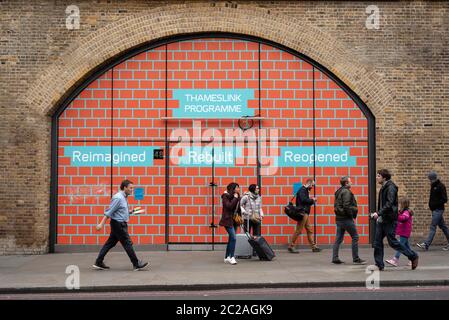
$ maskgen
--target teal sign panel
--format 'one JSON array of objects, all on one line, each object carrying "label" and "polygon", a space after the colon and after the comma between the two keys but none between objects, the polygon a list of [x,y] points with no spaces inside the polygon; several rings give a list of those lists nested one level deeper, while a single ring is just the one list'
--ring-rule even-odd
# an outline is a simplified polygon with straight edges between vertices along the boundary
[{"label": "teal sign panel", "polygon": [[64,156],[70,158],[71,166],[78,167],[103,167],[110,166],[112,161],[113,166],[118,167],[136,167],[153,166],[153,151],[156,147],[142,147],[138,146],[126,147],[113,147],[113,153],[111,156],[111,147],[77,146],[79,147],[64,147]]},{"label": "teal sign panel", "polygon": [[173,118],[239,118],[243,116],[254,116],[254,109],[248,108],[248,100],[254,99],[254,89],[229,89],[211,90],[189,89],[177,89],[173,91],[173,99],[179,100],[179,108],[173,110]]},{"label": "teal sign panel", "polygon": [[351,167],[356,165],[356,157],[350,155],[350,147],[336,147],[330,146],[328,147],[315,147],[315,154],[313,147],[281,147],[281,154],[278,162],[279,167],[311,167],[315,165],[317,167]]}]

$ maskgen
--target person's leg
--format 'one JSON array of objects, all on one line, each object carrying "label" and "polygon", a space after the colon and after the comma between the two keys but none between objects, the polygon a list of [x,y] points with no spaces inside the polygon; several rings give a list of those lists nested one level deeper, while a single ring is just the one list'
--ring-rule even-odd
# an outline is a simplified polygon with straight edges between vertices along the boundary
[{"label": "person's leg", "polygon": [[226,232],[227,230],[228,236],[228,242],[226,247],[225,258],[226,258],[230,257],[231,245],[231,235],[232,231],[230,231],[230,229],[234,229],[234,227],[225,227]]},{"label": "person's leg", "polygon": [[336,221],[337,230],[335,244],[334,242],[333,248],[332,261],[336,261],[339,260],[339,248],[342,242],[343,242],[345,230],[344,225],[342,222],[338,221]]},{"label": "person's leg", "polygon": [[233,258],[235,254],[236,238],[236,232],[235,228],[229,228],[229,232],[228,230],[229,236],[229,257]]},{"label": "person's leg", "polygon": [[95,263],[96,265],[103,263],[103,261],[106,255],[110,249],[111,249],[117,244],[118,240],[113,231],[111,226],[111,232],[109,237],[105,244],[103,246],[99,253]]},{"label": "person's leg", "polygon": [[346,229],[347,231],[350,235],[352,239],[352,255],[353,261],[355,261],[359,259],[358,247],[359,237],[356,226],[353,220],[348,220],[346,223]]},{"label": "person's leg", "polygon": [[253,235],[258,236],[260,237],[261,235],[261,222],[257,223],[253,223]]},{"label": "person's leg", "polygon": [[135,253],[131,239],[128,232],[128,228],[127,223],[122,222],[124,223],[118,223],[118,225],[114,227],[118,228],[117,229],[117,233],[116,233],[119,240],[126,252],[130,260],[134,267],[136,267],[139,265],[139,261]]},{"label": "person's leg", "polygon": [[399,252],[408,257],[408,259],[412,261],[413,260],[417,257],[417,254],[413,251],[414,250],[408,249],[396,239],[395,228],[396,230],[396,223],[389,223],[385,225],[385,230],[388,242],[391,248]]},{"label": "person's leg", "polygon": [[302,220],[298,222],[289,247],[292,248],[294,247],[297,240],[303,229],[305,224],[308,217],[308,216],[309,215],[305,214],[303,219]]},{"label": "person's leg", "polygon": [[[402,246],[409,250],[410,250],[410,247],[408,245],[408,238],[401,236],[400,235],[400,239],[399,241]],[[396,251],[395,257],[397,261],[398,260],[399,260],[401,253],[400,251]]]},{"label": "person's leg", "polygon": [[313,237],[313,231],[312,227],[310,223],[310,217],[308,214],[305,224],[305,228],[307,233],[308,241],[312,249],[318,248],[317,247]]},{"label": "person's leg", "polygon": [[441,218],[438,226],[443,232],[446,237],[448,244],[449,242],[449,229],[446,224],[444,218],[443,213],[444,215],[444,210],[441,215]]},{"label": "person's leg", "polygon": [[383,224],[376,223],[376,230],[374,242],[373,244],[374,248],[374,258],[376,266],[380,269],[384,269],[384,247],[383,240],[385,236]]},{"label": "person's leg", "polygon": [[442,215],[443,211],[441,210],[434,210],[432,213],[432,219],[431,224],[429,228],[429,234],[427,239],[424,243],[427,249],[428,248],[429,248],[432,243],[436,233],[436,229],[440,222]]}]

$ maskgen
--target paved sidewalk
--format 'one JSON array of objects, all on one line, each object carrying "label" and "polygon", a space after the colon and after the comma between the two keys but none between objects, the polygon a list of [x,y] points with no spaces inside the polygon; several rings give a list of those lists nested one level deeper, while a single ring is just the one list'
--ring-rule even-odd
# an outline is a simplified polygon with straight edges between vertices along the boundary
[{"label": "paved sidewalk", "polygon": [[[66,291],[66,266],[77,265],[80,270],[80,280],[81,290],[90,291],[131,290],[176,290],[269,287],[326,287],[365,286],[367,277],[366,266],[352,265],[351,251],[348,247],[341,249],[340,258],[345,261],[346,265],[334,265],[330,263],[331,249],[325,249],[320,253],[313,253],[308,249],[302,249],[300,254],[291,254],[284,250],[276,250],[277,257],[271,262],[260,261],[256,258],[246,260],[241,258],[235,266],[224,264],[222,251],[178,251],[138,252],[139,258],[150,261],[150,268],[145,271],[134,272],[125,252],[110,252],[104,261],[112,269],[107,271],[93,270],[91,266],[95,259],[97,253],[71,253],[34,256],[0,256],[0,293],[37,292],[55,292]],[[449,252],[442,251],[440,247],[435,246],[428,252],[417,251],[420,255],[420,263],[418,269],[413,271],[407,265],[407,258],[401,257],[400,268],[386,267],[385,271],[380,273],[381,286],[449,285]],[[360,248],[360,256],[373,265],[373,248]],[[386,258],[390,258],[393,251],[386,247]]]}]

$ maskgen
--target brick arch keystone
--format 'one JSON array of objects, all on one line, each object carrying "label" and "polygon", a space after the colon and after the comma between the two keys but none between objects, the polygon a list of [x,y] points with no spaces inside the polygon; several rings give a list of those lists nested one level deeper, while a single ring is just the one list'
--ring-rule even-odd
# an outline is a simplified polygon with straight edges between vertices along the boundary
[{"label": "brick arch keystone", "polygon": [[382,78],[373,70],[358,62],[356,57],[352,56],[338,40],[325,33],[318,28],[288,16],[277,14],[272,14],[266,9],[238,5],[230,7],[226,4],[208,3],[187,4],[178,5],[167,5],[115,21],[72,44],[58,60],[41,73],[30,87],[24,97],[25,102],[42,115],[52,115],[58,107],[60,101],[98,66],[127,50],[146,42],[180,34],[204,32],[228,32],[249,35],[272,41],[288,47],[309,57],[327,68],[357,94],[370,109],[374,116],[381,116],[384,107],[392,103],[392,96]]}]

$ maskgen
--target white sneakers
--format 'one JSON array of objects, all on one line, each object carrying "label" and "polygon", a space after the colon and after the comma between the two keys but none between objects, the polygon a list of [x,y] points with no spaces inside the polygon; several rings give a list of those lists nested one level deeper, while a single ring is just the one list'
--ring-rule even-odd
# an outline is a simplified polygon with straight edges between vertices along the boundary
[{"label": "white sneakers", "polygon": [[228,257],[224,259],[225,264],[226,263],[230,263],[229,264],[233,265],[237,264],[237,262],[234,257]]}]

